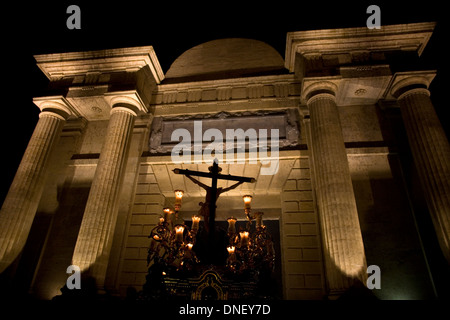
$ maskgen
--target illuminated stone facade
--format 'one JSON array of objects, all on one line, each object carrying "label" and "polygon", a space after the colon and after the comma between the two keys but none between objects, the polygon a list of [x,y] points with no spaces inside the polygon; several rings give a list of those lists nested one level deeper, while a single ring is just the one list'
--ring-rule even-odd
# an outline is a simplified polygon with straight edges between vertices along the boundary
[{"label": "illuminated stone facade", "polygon": [[[356,28],[292,32],[287,34],[285,58],[264,42],[247,39],[226,39],[210,41],[190,49],[174,61],[164,75],[152,46],[34,56],[38,66],[50,81],[49,94],[33,99],[41,111],[40,118],[0,213],[0,270],[11,285],[40,299],[50,299],[60,294],[68,276],[66,268],[77,264],[85,275],[94,279],[99,292],[125,297],[131,288],[141,291],[147,272],[146,257],[150,231],[158,222],[164,206],[173,205],[175,188],[185,190],[182,211],[185,219],[196,213],[204,191],[184,177],[171,173],[175,167],[205,171],[211,165],[195,158],[189,164],[174,164],[170,152],[179,141],[171,141],[171,133],[178,128],[192,129],[195,121],[201,121],[204,129],[279,129],[277,172],[271,175],[260,174],[266,160],[260,153],[250,160],[248,145],[246,163],[221,163],[222,174],[242,175],[256,178],[256,184],[244,184],[224,195],[218,201],[217,220],[224,221],[231,215],[242,218],[242,195],[253,194],[253,207],[264,212],[264,219],[274,221],[277,227],[279,299],[310,299],[337,298],[355,286],[366,285],[368,265],[377,265],[381,268],[382,288],[372,293],[382,299],[432,297],[434,291],[417,227],[408,175],[416,171],[442,253],[449,261],[450,209],[450,147],[431,103],[428,88],[437,71],[416,70],[413,64],[399,71],[397,65],[400,60],[417,61],[433,32],[434,23],[384,26],[380,29]],[[415,170],[402,163],[404,145],[408,141],[410,145]]]}]

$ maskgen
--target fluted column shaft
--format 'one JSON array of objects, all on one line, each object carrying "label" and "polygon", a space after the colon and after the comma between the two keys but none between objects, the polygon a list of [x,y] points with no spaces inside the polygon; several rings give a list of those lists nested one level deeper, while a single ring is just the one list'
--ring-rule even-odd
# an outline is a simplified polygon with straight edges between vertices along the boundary
[{"label": "fluted column shaft", "polygon": [[398,102],[400,107],[413,157],[423,189],[432,219],[439,243],[446,259],[450,262],[450,145],[432,104],[428,90],[424,88],[415,88],[404,93],[398,97]]},{"label": "fluted column shaft", "polygon": [[352,286],[355,282],[360,281],[365,285],[367,276],[366,271],[366,263],[363,242],[353,189],[338,111],[334,95],[327,93],[320,93],[310,97],[307,103],[310,114],[310,146],[314,161],[316,195],[323,241],[325,261],[326,276],[330,295],[338,295]]},{"label": "fluted column shaft", "polygon": [[124,106],[117,106],[112,109],[104,143],[92,184],[80,229],[72,260],[73,264],[79,266],[84,276],[94,278],[98,288],[102,288],[104,284],[118,210],[118,200],[126,164],[131,137],[136,114],[133,110]]},{"label": "fluted column shaft", "polygon": [[49,111],[44,111],[39,114],[39,119],[36,126],[3,204],[0,214],[0,273],[4,271],[18,256],[22,250],[26,242],[43,190],[48,162],[54,146],[60,135],[63,126],[65,122],[65,117],[57,113]]}]

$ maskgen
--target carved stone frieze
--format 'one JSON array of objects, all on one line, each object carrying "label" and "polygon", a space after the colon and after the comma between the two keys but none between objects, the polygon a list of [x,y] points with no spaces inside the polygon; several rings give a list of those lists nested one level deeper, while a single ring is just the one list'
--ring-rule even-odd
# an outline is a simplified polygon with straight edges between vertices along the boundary
[{"label": "carved stone frieze", "polygon": [[276,76],[268,76],[221,80],[159,85],[153,93],[151,104],[160,109],[168,105],[174,106],[179,105],[192,106],[192,104],[201,104],[216,103],[222,105],[227,104],[230,102],[245,101],[249,103],[265,101],[271,100],[275,101],[281,99],[298,99],[300,94],[300,85],[293,75],[278,75]]}]

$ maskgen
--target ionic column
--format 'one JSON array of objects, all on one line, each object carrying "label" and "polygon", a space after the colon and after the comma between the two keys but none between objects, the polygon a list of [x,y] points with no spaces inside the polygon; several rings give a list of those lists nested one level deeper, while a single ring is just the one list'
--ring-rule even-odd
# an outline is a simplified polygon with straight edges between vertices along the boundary
[{"label": "ionic column", "polygon": [[394,89],[393,92],[397,97],[413,157],[424,192],[429,210],[437,236],[440,245],[446,259],[450,262],[450,145],[432,104],[425,79],[416,79],[415,84],[411,83],[411,79],[398,84]]},{"label": "ionic column", "polygon": [[0,273],[4,271],[18,256],[22,250],[26,242],[43,190],[49,159],[59,137],[66,119],[69,114],[64,106],[54,103],[49,102],[40,114],[35,128],[4,202],[0,212]]},{"label": "ionic column", "polygon": [[118,211],[118,201],[128,154],[136,113],[131,105],[115,105],[112,109],[104,143],[101,152],[89,195],[74,252],[72,260],[72,264],[79,266],[84,277],[95,278],[97,288],[103,289]]},{"label": "ionic column", "polygon": [[314,162],[314,170],[316,197],[323,242],[326,278],[330,297],[340,295],[355,284],[366,284],[367,270],[363,242],[347,157],[338,111],[332,86],[325,86],[325,88],[317,87],[307,95],[307,105],[310,116],[310,148]]}]

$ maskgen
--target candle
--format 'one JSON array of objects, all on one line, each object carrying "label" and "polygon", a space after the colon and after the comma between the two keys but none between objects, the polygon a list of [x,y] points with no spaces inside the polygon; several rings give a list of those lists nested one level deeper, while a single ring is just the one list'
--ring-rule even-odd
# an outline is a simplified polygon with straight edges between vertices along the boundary
[{"label": "candle", "polygon": [[227,261],[227,263],[231,263],[231,264],[236,261],[235,251],[235,247],[233,246],[229,246],[228,245],[227,250],[229,254]]},{"label": "candle", "polygon": [[250,206],[252,200],[252,196],[250,195],[244,195],[243,198],[244,204],[244,206],[246,209],[251,207]]},{"label": "candle", "polygon": [[234,234],[236,233],[235,222],[236,224],[236,219],[233,217],[231,217],[227,219],[228,223],[228,234]]},{"label": "candle", "polygon": [[175,211],[178,212],[180,210],[181,206],[182,199],[184,192],[181,190],[175,190]]},{"label": "candle", "polygon": [[183,197],[184,191],[180,190],[175,190],[175,196],[177,200],[181,201],[182,197]]},{"label": "candle", "polygon": [[249,233],[248,231],[243,231],[241,232],[240,233],[240,238],[241,242],[240,243],[241,247],[244,247],[248,245],[248,241]]},{"label": "candle", "polygon": [[164,214],[163,215],[164,222],[165,220],[167,223],[169,216],[169,215],[171,211],[171,209],[167,207],[166,206],[163,210]]},{"label": "candle", "polygon": [[252,195],[245,195],[243,196],[244,204],[244,208],[245,214],[246,214],[248,218],[250,213],[251,207]]},{"label": "candle", "polygon": [[184,226],[180,225],[176,225],[178,226],[175,226],[176,238],[174,239],[178,242],[183,242],[183,238]]},{"label": "candle", "polygon": [[185,252],[185,258],[190,259],[192,258],[192,253],[193,253],[192,251],[193,245],[192,243],[188,243],[186,246],[187,250]]},{"label": "candle", "polygon": [[193,232],[197,232],[199,228],[200,217],[196,216],[193,216],[192,219],[192,230]]}]

